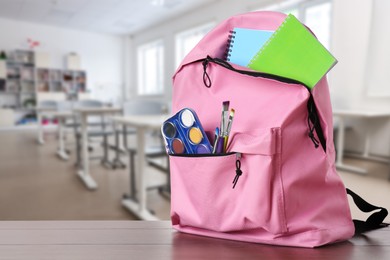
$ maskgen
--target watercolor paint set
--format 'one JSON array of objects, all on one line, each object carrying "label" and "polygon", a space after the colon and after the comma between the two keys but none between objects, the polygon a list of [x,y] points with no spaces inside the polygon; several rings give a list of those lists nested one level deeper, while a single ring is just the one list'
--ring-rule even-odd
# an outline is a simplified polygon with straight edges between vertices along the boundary
[{"label": "watercolor paint set", "polygon": [[164,122],[161,129],[165,142],[168,153],[173,154],[205,154],[212,153],[213,149],[207,137],[199,119],[196,114],[192,109],[188,108],[184,108]]},{"label": "watercolor paint set", "polygon": [[181,110],[163,123],[161,130],[164,138],[168,154],[221,154],[227,152],[228,141],[234,116],[235,110],[231,109],[229,114],[229,101],[224,101],[222,104],[222,112],[220,125],[216,127],[213,145],[212,146],[207,137],[199,119],[194,110],[187,108]]}]

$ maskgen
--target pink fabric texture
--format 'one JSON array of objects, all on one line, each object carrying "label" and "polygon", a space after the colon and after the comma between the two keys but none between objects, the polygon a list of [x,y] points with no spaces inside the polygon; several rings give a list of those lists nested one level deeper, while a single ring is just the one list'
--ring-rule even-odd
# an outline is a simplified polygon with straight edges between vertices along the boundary
[{"label": "pink fabric texture", "polygon": [[[276,80],[241,74],[211,62],[207,66],[207,72],[212,83],[210,88],[205,87],[203,80],[204,69],[199,59],[204,59],[208,55],[215,58],[223,58],[229,31],[235,27],[274,30],[283,22],[286,15],[274,12],[253,12],[233,17],[223,22],[202,39],[198,45],[186,56],[173,78],[173,113],[187,107],[195,110],[206,132],[212,136],[215,127],[219,125],[221,113],[221,103],[230,100],[230,107],[236,109],[228,149],[231,153],[225,155],[196,157],[170,156],[171,178],[171,216],[173,228],[183,232],[226,239],[287,246],[315,247],[348,239],[353,235],[354,231],[345,188],[335,168],[335,152],[333,142],[332,112],[328,87],[325,76],[315,87],[312,93],[326,141],[326,152],[320,146],[316,149],[308,135],[308,116],[307,103],[311,93],[301,84],[284,83]],[[232,190],[232,182],[235,175],[235,165],[237,153],[241,153],[241,169],[243,173],[238,182],[236,188]],[[250,70],[246,68],[234,66],[239,69]]]}]

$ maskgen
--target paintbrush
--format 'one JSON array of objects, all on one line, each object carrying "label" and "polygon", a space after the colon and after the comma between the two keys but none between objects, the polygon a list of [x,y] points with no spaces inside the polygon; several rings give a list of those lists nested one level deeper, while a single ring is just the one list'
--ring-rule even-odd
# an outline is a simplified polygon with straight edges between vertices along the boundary
[{"label": "paintbrush", "polygon": [[226,134],[224,136],[224,151],[226,152],[227,145],[228,143],[228,139],[231,129],[232,125],[235,112],[235,111],[236,110],[232,109],[231,108],[229,117],[226,130]]},{"label": "paintbrush", "polygon": [[222,107],[221,123],[220,128],[220,136],[224,136],[224,135],[226,131],[226,123],[229,107],[230,102],[228,101],[224,101]]}]

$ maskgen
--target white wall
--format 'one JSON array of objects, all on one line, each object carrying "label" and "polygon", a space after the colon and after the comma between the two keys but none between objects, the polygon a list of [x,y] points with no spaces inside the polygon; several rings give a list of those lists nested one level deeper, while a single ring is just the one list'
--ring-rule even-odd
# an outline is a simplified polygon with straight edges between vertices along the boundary
[{"label": "white wall", "polygon": [[235,14],[242,13],[259,8],[259,3],[264,2],[272,3],[275,1],[269,0],[256,1],[246,0],[235,1],[231,0],[220,0],[196,9],[169,20],[137,33],[131,37],[131,45],[132,47],[130,53],[133,63],[132,70],[130,70],[130,77],[129,87],[130,97],[133,98],[137,96],[137,73],[136,69],[137,47],[142,44],[155,39],[163,38],[165,46],[165,74],[164,81],[165,93],[163,98],[170,101],[171,95],[172,77],[175,70],[175,51],[174,47],[175,43],[175,34],[187,29],[211,22],[217,23]]},{"label": "white wall", "polygon": [[[330,83],[333,106],[339,108],[359,108],[375,110],[380,109],[390,110],[390,98],[374,98],[368,96],[366,74],[367,68],[366,63],[370,42],[372,8],[373,0],[333,0],[332,33],[331,50],[339,61],[331,73]],[[129,39],[131,46],[129,54],[132,58],[130,74],[128,84],[129,97],[136,97],[137,76],[136,65],[136,49],[138,45],[159,38],[163,38],[165,42],[165,85],[166,91],[162,99],[171,100],[171,78],[175,70],[174,43],[175,34],[186,29],[209,22],[214,22],[218,23],[230,16],[267,6],[276,2],[269,0],[252,1],[248,0],[235,1],[227,0],[221,0],[213,3],[150,28],[134,35]],[[388,156],[390,152],[389,144],[390,120],[380,120],[371,123],[377,125],[378,130],[371,134],[372,144],[371,153]],[[363,149],[363,140],[366,122],[357,124],[353,131],[347,135],[347,149],[359,151]],[[383,17],[383,23],[387,23],[387,17]],[[382,83],[389,85],[388,81]]]},{"label": "white wall", "polygon": [[51,58],[51,67],[56,68],[65,68],[65,55],[71,52],[77,53],[81,58],[81,65],[82,69],[87,71],[87,88],[90,90],[93,97],[102,99],[106,101],[117,101],[122,95],[124,76],[123,66],[124,38],[119,36],[106,35],[43,25],[5,19],[0,19],[0,50],[5,50],[24,49],[28,48],[27,41],[28,37],[42,44],[34,50],[49,53]]},{"label": "white wall", "polygon": [[[379,31],[374,28],[372,21],[374,17],[382,21],[381,24],[389,25],[387,16],[379,16],[373,9],[374,0],[333,0],[332,51],[339,61],[339,62],[332,71],[331,90],[335,108],[345,108],[371,110],[383,110],[390,111],[390,96],[374,97],[369,95],[369,84],[371,75],[369,66],[373,66],[373,64],[367,64],[371,57],[372,50],[370,49],[373,45],[372,39],[377,38],[373,33]],[[354,128],[347,136],[346,149],[356,151],[362,151],[364,145],[363,141],[367,130],[367,125],[373,126],[375,130],[370,133],[371,143],[371,153],[381,155],[390,155],[390,120],[379,119],[368,121],[356,121],[350,122]],[[389,86],[388,80],[384,80],[381,84]],[[382,66],[382,64],[375,64],[376,68]],[[383,4],[383,1],[378,1],[377,4]],[[390,73],[390,66],[386,71]],[[390,57],[382,57],[385,59],[390,59]]]}]

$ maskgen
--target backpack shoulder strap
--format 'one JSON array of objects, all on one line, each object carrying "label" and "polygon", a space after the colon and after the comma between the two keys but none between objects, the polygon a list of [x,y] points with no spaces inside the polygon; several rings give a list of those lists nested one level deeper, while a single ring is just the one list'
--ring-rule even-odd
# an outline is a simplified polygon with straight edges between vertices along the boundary
[{"label": "backpack shoulder strap", "polygon": [[355,235],[371,230],[377,229],[388,226],[390,225],[382,221],[387,217],[388,213],[387,209],[382,207],[376,206],[369,203],[363,199],[358,195],[349,189],[347,187],[346,191],[352,198],[356,205],[361,211],[366,212],[371,212],[376,210],[380,210],[373,213],[368,217],[366,221],[357,220],[353,220],[355,227]]}]

